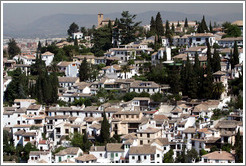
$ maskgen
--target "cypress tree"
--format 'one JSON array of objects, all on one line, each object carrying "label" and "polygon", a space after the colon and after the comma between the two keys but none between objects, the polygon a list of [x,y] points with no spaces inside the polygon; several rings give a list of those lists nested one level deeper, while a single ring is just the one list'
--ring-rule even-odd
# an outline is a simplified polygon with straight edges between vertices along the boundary
[{"label": "cypress tree", "polygon": [[181,26],[179,21],[178,19],[177,27],[180,27]]},{"label": "cypress tree", "polygon": [[215,47],[214,51],[213,60],[212,66],[213,64],[213,72],[215,72],[221,70],[221,63],[220,65],[221,60],[219,54],[216,49]]},{"label": "cypress tree", "polygon": [[167,37],[170,33],[169,21],[167,20],[166,19],[165,30],[165,34]]},{"label": "cypress tree", "polygon": [[153,15],[151,18],[150,27],[150,32],[151,32],[155,33],[156,31],[156,23],[154,17],[153,19]]},{"label": "cypress tree", "polygon": [[230,52],[230,59],[231,69],[234,69],[234,59],[233,54],[231,49]]},{"label": "cypress tree", "polygon": [[74,46],[78,46],[78,42],[77,35],[74,40]]},{"label": "cypress tree", "polygon": [[238,65],[239,63],[239,56],[237,42],[236,40],[234,43],[233,57],[234,60],[233,61],[234,65],[233,63],[233,69],[237,63]]},{"label": "cypress tree", "polygon": [[110,125],[107,119],[106,114],[104,111],[103,116],[103,120],[101,124],[101,130],[100,134],[101,142],[105,144],[109,142],[110,136]]},{"label": "cypress tree", "polygon": [[188,25],[188,21],[186,17],[184,25],[184,27],[186,27],[187,29]]},{"label": "cypress tree", "polygon": [[207,41],[207,64],[206,68],[207,70],[207,74],[209,71],[210,73],[212,69],[211,66],[211,47],[209,43]]},{"label": "cypress tree", "polygon": [[210,22],[209,29],[212,34],[213,30],[212,25],[210,20]]},{"label": "cypress tree", "polygon": [[172,31],[174,34],[175,30],[174,23],[172,23]]},{"label": "cypress tree", "polygon": [[41,43],[39,40],[38,45],[37,51],[39,51],[37,52],[41,51],[41,46],[42,48]]},{"label": "cypress tree", "polygon": [[198,33],[203,33],[208,32],[208,28],[206,24],[205,17],[204,15],[203,18],[201,22],[201,24],[200,22],[197,30]]},{"label": "cypress tree", "polygon": [[180,80],[180,75],[179,70],[175,65],[173,68],[169,70],[168,78],[170,87],[171,87],[171,92],[174,94],[178,94],[180,91],[180,85],[181,87]]},{"label": "cypress tree", "polygon": [[156,16],[155,22],[156,26],[156,34],[159,36],[163,36],[164,33],[164,29],[162,20],[160,12],[158,12]]},{"label": "cypress tree", "polygon": [[80,66],[79,70],[79,74],[80,82],[85,81],[87,81],[89,78],[89,63],[88,65],[87,60],[88,59],[84,58]]}]

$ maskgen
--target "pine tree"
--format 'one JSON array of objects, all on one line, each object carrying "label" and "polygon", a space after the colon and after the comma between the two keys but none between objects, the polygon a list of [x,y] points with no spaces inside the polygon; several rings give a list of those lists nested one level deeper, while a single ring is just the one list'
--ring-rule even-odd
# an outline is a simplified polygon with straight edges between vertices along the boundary
[{"label": "pine tree", "polygon": [[159,36],[157,37],[162,36],[164,35],[164,29],[162,20],[160,12],[158,12],[156,16],[155,22],[156,24],[156,34]]},{"label": "pine tree", "polygon": [[110,125],[106,116],[106,115],[105,111],[103,114],[103,120],[101,124],[101,130],[100,134],[101,142],[105,144],[109,142],[110,136]]},{"label": "pine tree", "polygon": [[151,18],[150,27],[150,32],[156,33],[156,23],[154,17],[153,19],[153,15]]},{"label": "pine tree", "polygon": [[188,26],[188,22],[187,17],[185,20],[184,27],[187,28]]},{"label": "pine tree", "polygon": [[212,60],[213,58],[212,66],[213,64],[213,72],[216,72],[221,70],[221,63],[220,65],[221,60],[219,54],[216,49],[215,47],[214,52],[214,54]]},{"label": "pine tree", "polygon": [[79,74],[80,82],[85,81],[87,81],[89,78],[89,63],[88,65],[87,60],[88,59],[84,58],[80,66],[79,70]]}]

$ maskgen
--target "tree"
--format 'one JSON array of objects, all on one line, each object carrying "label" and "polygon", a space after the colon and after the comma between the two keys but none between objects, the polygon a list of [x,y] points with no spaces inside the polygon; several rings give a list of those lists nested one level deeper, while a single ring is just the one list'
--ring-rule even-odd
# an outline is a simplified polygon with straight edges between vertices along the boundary
[{"label": "tree", "polygon": [[88,152],[89,151],[91,146],[91,142],[89,142],[88,137],[86,132],[84,132],[83,137],[83,145],[82,149],[84,152]]},{"label": "tree", "polygon": [[171,27],[173,34],[175,31],[175,27],[173,22],[172,25],[172,29]]},{"label": "tree", "polygon": [[153,15],[151,18],[150,27],[150,33],[151,31],[154,35],[156,32],[156,23],[154,17],[153,19]]},{"label": "tree", "polygon": [[165,35],[164,34],[164,29],[162,20],[160,12],[158,12],[156,16],[156,20],[155,18],[156,24],[156,33],[158,37]]},{"label": "tree", "polygon": [[74,46],[78,46],[78,42],[77,35],[74,40]]},{"label": "tree", "polygon": [[22,157],[23,160],[27,161],[29,159],[29,155],[30,151],[38,151],[38,150],[35,145],[32,145],[29,141],[24,147],[23,151],[24,153]]},{"label": "tree", "polygon": [[199,23],[197,30],[198,33],[203,33],[208,32],[208,28],[206,24],[205,17],[204,15],[202,20],[201,23]]},{"label": "tree", "polygon": [[4,102],[8,102],[9,104],[13,104],[13,101],[17,98],[23,98],[23,99],[27,98],[28,94],[28,85],[29,81],[28,77],[24,74],[22,73],[20,68],[17,68],[17,69],[13,71],[12,81],[9,83],[7,87],[5,92],[4,93]]},{"label": "tree", "polygon": [[21,52],[21,50],[17,45],[16,41],[12,38],[13,39],[9,39],[8,46],[8,54],[10,59],[14,58],[13,57]]},{"label": "tree", "polygon": [[212,68],[213,72],[216,72],[221,70],[221,63],[220,65],[221,59],[218,52],[217,51],[215,47],[214,52],[214,54],[212,60]]},{"label": "tree", "polygon": [[239,64],[239,56],[237,42],[236,40],[234,43],[234,48],[232,57],[233,61],[233,64],[231,64],[232,66],[232,68],[233,70],[236,64]]},{"label": "tree", "polygon": [[37,52],[40,52],[41,50],[41,46],[42,48],[41,43],[39,40],[38,45]]},{"label": "tree", "polygon": [[188,21],[186,17],[185,20],[184,27],[187,28],[188,26]]},{"label": "tree", "polygon": [[164,155],[163,162],[164,163],[173,163],[174,161],[173,160],[173,156],[174,154],[173,149],[171,149]]},{"label": "tree", "polygon": [[85,81],[87,81],[89,78],[89,65],[86,58],[84,58],[80,66],[79,70],[79,74],[80,82]]},{"label": "tree", "polygon": [[212,25],[210,20],[209,30],[212,34],[213,30]]},{"label": "tree", "polygon": [[186,158],[188,163],[192,163],[196,161],[197,159],[198,161],[198,153],[193,147],[192,149],[187,151],[187,158]]},{"label": "tree", "polygon": [[179,70],[175,65],[173,68],[169,70],[168,75],[169,85],[171,89],[170,89],[172,93],[177,95],[178,93],[179,95],[180,89],[180,75]]},{"label": "tree", "polygon": [[73,22],[69,27],[69,29],[67,31],[68,35],[71,36],[72,36],[72,32],[73,33],[79,32],[79,26],[75,23]]},{"label": "tree", "polygon": [[170,44],[171,46],[172,44],[172,32],[169,26],[169,22],[170,21],[166,20],[165,29],[165,36],[167,37]]},{"label": "tree", "polygon": [[88,35],[88,31],[85,27],[81,27],[80,30],[82,34],[83,32],[83,36],[87,36]]},{"label": "tree", "polygon": [[225,88],[222,82],[218,82],[220,83],[213,83],[212,95],[214,99],[220,99],[221,94],[224,92]]},{"label": "tree", "polygon": [[112,34],[110,28],[109,29],[106,25],[105,27],[97,28],[99,29],[95,30],[93,37],[93,42],[94,44],[92,48],[91,47],[92,54],[93,52],[95,56],[104,56],[104,52],[112,47]]},{"label": "tree", "polygon": [[136,15],[132,15],[128,12],[130,11],[123,11],[121,14],[122,18],[121,16],[119,24],[119,29],[121,29],[121,40],[122,44],[127,44],[131,42],[134,42],[136,39],[135,33],[137,29],[137,26],[142,22],[134,22],[134,21],[136,17]]},{"label": "tree", "polygon": [[180,27],[181,25],[178,19],[177,27]]},{"label": "tree", "polygon": [[235,140],[234,148],[236,151],[235,157],[236,163],[242,163],[243,161],[244,156],[243,153],[244,155],[243,150],[243,140],[240,134],[240,129],[238,129],[238,131],[236,135]]},{"label": "tree", "polygon": [[222,25],[225,30],[226,35],[223,35],[222,38],[229,37],[240,37],[242,32],[241,32],[240,28],[236,25],[233,25],[227,22]]},{"label": "tree", "polygon": [[147,73],[146,76],[148,80],[153,81],[157,83],[163,84],[169,82],[167,81],[168,79],[168,72],[166,68],[161,64],[157,64],[156,66],[152,66],[150,70],[151,71]]},{"label": "tree", "polygon": [[72,139],[71,140],[71,145],[74,147],[78,147],[82,149],[83,149],[83,144],[84,146],[83,139],[83,135],[77,132],[76,131],[73,135]]},{"label": "tree", "polygon": [[110,125],[106,116],[106,114],[104,111],[103,116],[103,120],[101,124],[101,131],[100,133],[101,143],[105,143],[104,144],[108,143],[110,136]]},{"label": "tree", "polygon": [[123,65],[121,68],[122,71],[125,75],[125,79],[127,79],[127,77],[126,73],[130,71],[130,69],[129,65]]}]

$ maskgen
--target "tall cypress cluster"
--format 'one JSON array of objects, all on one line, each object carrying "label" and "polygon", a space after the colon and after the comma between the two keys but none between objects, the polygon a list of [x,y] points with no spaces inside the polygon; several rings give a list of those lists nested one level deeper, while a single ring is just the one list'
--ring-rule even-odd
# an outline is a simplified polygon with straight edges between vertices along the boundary
[{"label": "tall cypress cluster", "polygon": [[204,15],[202,20],[201,23],[199,23],[197,30],[198,33],[203,33],[208,32],[208,28],[206,24],[205,17]]}]

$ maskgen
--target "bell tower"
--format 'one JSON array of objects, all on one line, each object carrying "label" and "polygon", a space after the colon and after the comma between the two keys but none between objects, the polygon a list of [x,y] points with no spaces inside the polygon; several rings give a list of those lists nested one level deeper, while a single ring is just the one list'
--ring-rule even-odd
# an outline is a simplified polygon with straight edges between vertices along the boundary
[{"label": "bell tower", "polygon": [[100,13],[98,15],[98,27],[100,27],[100,25],[103,20],[103,15],[104,14]]}]

